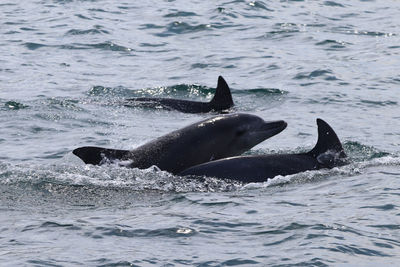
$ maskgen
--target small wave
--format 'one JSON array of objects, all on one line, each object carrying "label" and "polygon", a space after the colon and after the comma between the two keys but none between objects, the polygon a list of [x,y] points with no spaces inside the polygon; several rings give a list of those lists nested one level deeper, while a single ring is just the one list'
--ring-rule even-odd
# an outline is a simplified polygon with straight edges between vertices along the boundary
[{"label": "small wave", "polygon": [[288,91],[282,90],[275,88],[257,88],[255,89],[248,89],[236,90],[231,93],[236,94],[246,94],[259,96],[274,95],[284,95],[288,94]]},{"label": "small wave", "polygon": [[301,31],[298,29],[284,29],[282,30],[276,30],[267,32],[266,34],[261,37],[266,38],[284,38],[291,37],[295,34],[293,33],[298,33]]},{"label": "small wave", "polygon": [[145,88],[137,90],[132,90],[122,86],[115,87],[93,86],[87,94],[90,96],[101,96],[124,97],[164,97],[184,97],[189,96],[212,97],[213,94],[215,94],[215,88],[211,88],[195,84],[179,84],[177,85],[167,86],[163,86],[151,88]]},{"label": "small wave", "polygon": [[[89,8],[88,11],[94,12],[107,13],[111,14],[120,15],[124,13],[120,11],[115,11],[107,10],[100,8]],[[96,0],[89,0],[92,1],[98,1]],[[82,1],[86,1],[88,0],[84,0]]]},{"label": "small wave", "polygon": [[99,85],[95,85],[97,86],[92,86],[90,90],[87,93],[88,96],[103,96],[122,97],[128,97],[132,96],[132,90],[122,86],[112,87],[107,87]]},{"label": "small wave", "polygon": [[364,248],[354,245],[339,245],[333,248],[329,248],[328,250],[335,252],[352,255],[370,256],[387,257],[391,255],[389,255],[384,253],[376,250]]},{"label": "small wave", "polygon": [[4,107],[8,110],[16,110],[25,109],[29,107],[30,106],[14,101],[8,101],[4,103]]},{"label": "small wave", "polygon": [[12,31],[8,31],[3,34],[16,34],[21,33],[19,31],[11,30]]},{"label": "small wave", "polygon": [[400,165],[400,157],[399,157],[395,155],[390,155],[382,157],[376,158],[375,158],[369,161],[365,161],[355,164],[357,165],[361,168],[375,167],[380,166],[395,166]]},{"label": "small wave", "polygon": [[87,191],[100,190],[115,190],[122,189],[132,191],[142,191],[155,190],[169,192],[212,192],[231,191],[242,186],[237,183],[228,182],[213,178],[195,179],[189,179],[178,177],[166,172],[160,171],[156,166],[143,170],[126,168],[113,165],[94,166],[88,165],[81,166],[63,165],[46,165],[46,166],[30,164],[22,165],[13,165],[0,162],[0,184],[7,185],[17,185],[32,186],[38,188],[38,190],[50,193],[64,193],[69,190],[74,191],[78,187],[84,187]]},{"label": "small wave", "polygon": [[267,7],[263,2],[259,1],[251,1],[246,4],[252,9],[258,9],[267,11],[271,12],[275,11],[274,10]]},{"label": "small wave", "polygon": [[311,72],[302,72],[297,74],[293,79],[298,80],[307,79],[312,80],[316,78],[323,77],[325,81],[326,80],[339,80],[333,75],[332,74],[331,76],[332,72],[331,70],[327,70],[319,69],[320,70],[315,70]]},{"label": "small wave", "polygon": [[75,16],[81,19],[88,20],[92,20],[92,18],[90,18],[81,14],[75,14]]},{"label": "small wave", "polygon": [[35,50],[41,48],[48,46],[47,45],[36,43],[30,42],[28,42],[24,44],[29,50]]},{"label": "small wave", "polygon": [[105,30],[101,29],[102,27],[97,25],[94,29],[82,30],[76,29],[72,29],[65,33],[65,35],[79,35],[96,34],[109,34],[109,32]]},{"label": "small wave", "polygon": [[[196,84],[176,84],[178,85],[164,86],[134,90],[122,86],[112,87],[107,87],[99,85],[92,87],[87,93],[87,95],[92,96],[119,97],[179,97],[177,98],[186,97],[200,97],[210,99],[215,93],[216,88],[212,88]],[[288,94],[288,91],[282,90],[275,88],[257,88],[251,89],[232,90],[232,94],[234,95],[277,96]]]},{"label": "small wave", "polygon": [[55,228],[64,228],[67,230],[79,230],[82,228],[77,226],[73,225],[75,224],[70,224],[60,223],[51,221],[47,221],[43,223],[42,223],[39,225],[29,225],[23,228],[22,231],[23,232],[35,230],[42,228],[48,229]]},{"label": "small wave", "polygon": [[55,4],[56,3],[63,4],[70,3],[71,3],[75,0],[53,0]]},{"label": "small wave", "polygon": [[139,25],[142,27],[138,28],[141,30],[154,29],[161,29],[165,27],[159,25],[148,23],[150,24],[145,24]]},{"label": "small wave", "polygon": [[389,100],[385,101],[368,100],[360,100],[361,103],[372,107],[376,107],[378,106],[382,107],[387,106],[398,105],[398,102]]},{"label": "small wave", "polygon": [[23,44],[25,46],[30,50],[34,50],[46,47],[50,47],[55,48],[71,50],[92,49],[108,50],[112,51],[129,52],[133,51],[133,49],[108,41],[106,42],[90,44],[82,44],[76,43],[72,44],[54,45],[48,45],[37,43],[28,42]]},{"label": "small wave", "polygon": [[191,65],[191,69],[204,69],[218,67],[218,65],[217,64],[205,63],[196,63]]},{"label": "small wave", "polygon": [[380,158],[384,157],[389,156],[389,153],[377,150],[377,149],[371,146],[367,146],[355,141],[347,141],[343,143],[343,146],[346,152],[350,158],[354,161],[358,162],[375,159],[376,158]]},{"label": "small wave", "polygon": [[[218,16],[224,16],[230,18],[232,18],[237,19],[239,15],[235,10],[224,8],[226,7],[219,7],[215,10],[218,14]],[[211,17],[213,18],[218,17],[216,16]]]},{"label": "small wave", "polygon": [[178,92],[190,92],[190,94],[199,95],[207,95],[210,93],[214,94],[215,92],[215,88],[211,88],[206,86],[202,86],[197,84],[178,84],[180,85],[169,86],[171,87],[166,87],[167,91],[169,91],[169,93]]},{"label": "small wave", "polygon": [[25,31],[39,31],[37,29],[33,28],[25,27],[21,27],[20,30]]},{"label": "small wave", "polygon": [[399,85],[400,83],[400,78],[394,77],[393,78],[389,78],[387,82],[390,83],[396,84]]},{"label": "small wave", "polygon": [[[53,111],[60,110],[66,110],[79,111],[83,110],[77,105],[81,102],[77,99],[71,99],[59,97],[54,97],[52,98],[48,98],[26,101],[26,103],[22,103],[15,101],[9,101],[5,102],[4,107],[8,110],[18,110],[30,108],[36,111],[40,108],[40,109],[44,108],[44,109]],[[46,115],[50,115],[50,113],[46,113]],[[38,114],[37,112],[33,114]]]},{"label": "small wave", "polygon": [[324,4],[325,6],[334,7],[345,7],[345,6],[339,3],[332,1],[325,1]]},{"label": "small wave", "polygon": [[385,204],[387,205],[371,206],[364,206],[359,208],[362,209],[374,209],[380,211],[394,210],[398,209],[398,206],[391,204]]},{"label": "small wave", "polygon": [[109,41],[107,42],[100,43],[94,44],[85,44],[81,45],[84,47],[93,48],[104,50],[119,51],[125,52],[129,52],[133,50],[133,49],[123,46],[117,44]]},{"label": "small wave", "polygon": [[384,32],[372,31],[362,30],[352,29],[351,27],[347,26],[342,26],[338,27],[332,28],[333,32],[349,35],[365,36],[376,37],[393,37],[397,36],[395,33],[391,32]]},{"label": "small wave", "polygon": [[389,37],[398,36],[394,33],[377,32],[375,31],[359,31],[355,30],[354,32],[353,30],[353,34],[358,35],[363,35],[375,37]]},{"label": "small wave", "polygon": [[168,18],[173,17],[187,17],[198,16],[197,14],[193,12],[178,11],[176,12],[167,14],[162,17],[164,17]]},{"label": "small wave", "polygon": [[164,42],[162,43],[153,44],[149,43],[141,43],[140,46],[143,47],[162,47],[167,45],[168,44]]},{"label": "small wave", "polygon": [[46,100],[46,105],[54,109],[60,109],[64,110],[65,109],[77,111],[80,111],[83,110],[76,105],[79,103],[79,100],[70,99],[58,98],[50,98]]},{"label": "small wave", "polygon": [[155,229],[124,229],[124,227],[97,227],[95,233],[87,233],[87,235],[91,236],[93,235],[97,237],[100,236],[114,236],[132,238],[149,238],[160,237],[175,238],[192,236],[197,234],[197,231],[191,228],[183,227],[178,227]]},{"label": "small wave", "polygon": [[180,21],[176,21],[169,24],[165,27],[167,29],[163,32],[154,34],[155,36],[162,37],[166,37],[179,34],[185,34],[194,33],[202,31],[211,30],[213,25],[209,24],[204,24],[192,25],[188,23]]},{"label": "small wave", "polygon": [[19,4],[13,3],[0,3],[0,7],[12,6],[16,6]]},{"label": "small wave", "polygon": [[300,24],[287,22],[285,23],[278,23],[274,24],[273,29],[272,31],[268,31],[263,35],[259,37],[256,38],[258,39],[262,39],[266,38],[271,39],[280,39],[294,36],[294,35],[303,31],[308,27],[321,27],[325,25],[321,24],[309,24],[311,25],[305,24]]},{"label": "small wave", "polygon": [[320,46],[324,46],[329,48],[326,49],[330,50],[333,50],[346,48],[350,43],[345,42],[343,41],[339,41],[327,39],[328,40],[321,41],[315,44],[315,45]]},{"label": "small wave", "polygon": [[[396,224],[386,224],[382,225],[369,225],[372,227],[380,229],[396,230],[400,230],[400,225]],[[398,244],[396,245],[400,247],[400,242],[396,241]]]}]

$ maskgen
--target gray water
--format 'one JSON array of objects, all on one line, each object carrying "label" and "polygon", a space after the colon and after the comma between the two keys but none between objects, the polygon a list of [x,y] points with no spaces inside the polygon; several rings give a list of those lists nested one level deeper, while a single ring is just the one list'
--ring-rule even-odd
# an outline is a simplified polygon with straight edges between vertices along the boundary
[{"label": "gray water", "polygon": [[[400,3],[396,1],[194,1],[137,1],[123,2],[104,0],[48,0],[15,2],[5,0],[0,2],[0,251],[0,266],[379,266],[400,264],[400,147],[400,75]],[[208,102],[214,94],[218,75],[222,75],[231,87],[236,106],[230,111],[255,114],[267,120],[285,119],[289,124],[286,130],[252,149],[248,154],[291,153],[310,150],[316,142],[317,134],[315,118],[323,118],[333,127],[342,141],[351,163],[342,167],[275,178],[264,183],[242,185],[208,178],[203,181],[189,181],[152,168],[146,170],[128,169],[116,166],[86,166],[70,152],[75,148],[86,145],[130,149],[164,134],[213,115],[209,114],[184,114],[172,111],[127,107],[122,104],[124,98],[138,96],[172,97]]]}]

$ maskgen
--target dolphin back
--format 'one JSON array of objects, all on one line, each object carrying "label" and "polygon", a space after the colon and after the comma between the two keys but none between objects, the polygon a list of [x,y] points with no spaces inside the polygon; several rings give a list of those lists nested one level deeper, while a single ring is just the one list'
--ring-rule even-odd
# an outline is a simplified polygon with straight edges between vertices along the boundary
[{"label": "dolphin back", "polygon": [[131,106],[130,103],[134,103],[138,106],[149,108],[161,107],[168,110],[172,110],[171,109],[186,113],[206,113],[212,111],[219,112],[230,108],[234,105],[230,89],[228,85],[221,75],[220,77],[219,75],[216,91],[214,96],[210,102],[201,102],[188,100],[169,98],[163,98],[141,97],[132,98],[126,99],[126,106]]}]

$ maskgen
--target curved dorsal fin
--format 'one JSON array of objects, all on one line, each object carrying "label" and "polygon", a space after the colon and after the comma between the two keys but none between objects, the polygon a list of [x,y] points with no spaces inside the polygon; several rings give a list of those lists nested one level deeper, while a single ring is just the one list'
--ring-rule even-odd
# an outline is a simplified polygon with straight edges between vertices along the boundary
[{"label": "curved dorsal fin", "polygon": [[321,119],[317,119],[318,131],[318,139],[317,143],[313,149],[309,152],[308,153],[312,155],[312,156],[316,158],[320,155],[328,151],[334,152],[336,155],[337,153],[339,158],[345,158],[347,154],[345,154],[341,143],[339,139],[334,131],[326,122]]},{"label": "curved dorsal fin", "polygon": [[222,76],[218,76],[218,82],[215,95],[214,96],[210,103],[213,107],[214,110],[221,110],[228,109],[234,105],[230,89],[228,85]]}]

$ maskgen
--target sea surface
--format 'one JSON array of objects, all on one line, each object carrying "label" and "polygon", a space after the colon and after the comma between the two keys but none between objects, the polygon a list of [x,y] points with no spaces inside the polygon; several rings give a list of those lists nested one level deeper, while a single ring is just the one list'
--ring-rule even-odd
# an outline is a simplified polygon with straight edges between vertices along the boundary
[{"label": "sea surface", "polygon": [[[373,266],[400,266],[400,1],[345,0],[218,1],[178,0],[174,1],[48,0],[15,1],[1,0],[0,9],[0,266]],[[216,114],[183,114],[176,111],[125,106],[124,99],[137,96],[170,97],[208,102],[213,96],[219,74],[223,76],[231,87],[235,106],[229,111],[254,114],[266,120],[285,120],[289,124],[286,130],[253,148],[248,154],[293,153],[310,150],[317,140],[316,117],[326,120],[338,134],[350,159],[349,165],[328,170],[312,171],[272,179],[266,182],[244,185],[210,178],[200,181],[187,180],[161,171],[154,167],[145,170],[129,169],[115,165],[97,166],[85,165],[70,152],[75,148],[88,145],[124,149],[131,149],[167,133]]]}]

